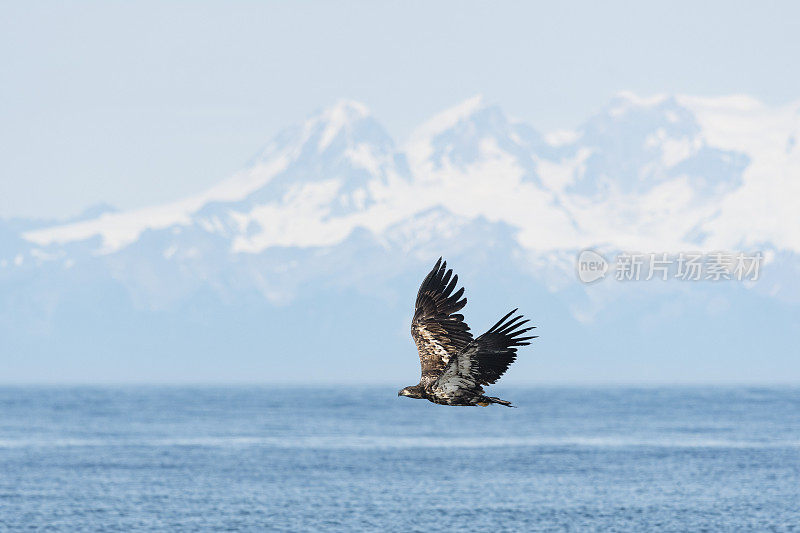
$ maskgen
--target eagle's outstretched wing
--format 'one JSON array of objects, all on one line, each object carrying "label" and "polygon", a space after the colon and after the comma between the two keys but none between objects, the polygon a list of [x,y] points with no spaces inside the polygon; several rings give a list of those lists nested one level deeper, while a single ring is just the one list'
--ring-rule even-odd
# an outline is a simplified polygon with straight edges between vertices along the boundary
[{"label": "eagle's outstretched wing", "polygon": [[464,291],[463,287],[453,294],[459,277],[446,268],[446,264],[440,257],[435,266],[422,283],[417,296],[411,328],[411,333],[419,353],[421,368],[421,384],[431,383],[439,377],[452,357],[464,349],[472,340],[472,336],[462,314],[454,314],[466,305],[466,298],[462,298]]},{"label": "eagle's outstretched wing", "polygon": [[506,315],[485,333],[475,339],[451,360],[442,374],[433,385],[434,393],[445,399],[466,395],[483,394],[482,385],[490,385],[499,379],[516,358],[516,347],[530,345],[530,340],[537,336],[521,336],[535,327],[519,328],[528,322],[522,315],[508,319],[518,310],[515,309]]}]

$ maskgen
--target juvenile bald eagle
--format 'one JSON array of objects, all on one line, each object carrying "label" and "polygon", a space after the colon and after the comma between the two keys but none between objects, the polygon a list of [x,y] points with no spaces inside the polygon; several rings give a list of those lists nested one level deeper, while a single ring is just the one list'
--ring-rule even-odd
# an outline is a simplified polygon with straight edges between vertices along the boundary
[{"label": "juvenile bald eagle", "polygon": [[513,316],[517,309],[508,313],[485,333],[476,338],[472,336],[462,314],[455,314],[467,304],[463,288],[453,292],[457,285],[458,277],[440,258],[422,283],[418,292],[411,328],[411,333],[418,350],[421,367],[421,376],[419,384],[403,388],[397,395],[428,400],[437,404],[457,406],[485,406],[494,403],[512,407],[510,402],[484,394],[483,386],[495,383],[515,359],[517,347],[528,345],[535,336],[521,336],[535,327],[520,328],[529,321],[521,315]]}]

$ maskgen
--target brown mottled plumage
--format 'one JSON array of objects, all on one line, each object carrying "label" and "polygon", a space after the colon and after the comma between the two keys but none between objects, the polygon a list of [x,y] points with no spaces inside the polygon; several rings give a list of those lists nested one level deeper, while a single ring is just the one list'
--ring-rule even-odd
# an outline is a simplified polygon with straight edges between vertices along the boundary
[{"label": "brown mottled plumage", "polygon": [[465,348],[473,340],[468,326],[464,321],[463,315],[455,313],[466,305],[467,299],[461,296],[465,293],[463,288],[453,293],[458,281],[458,275],[453,276],[452,270],[446,270],[446,264],[440,258],[433,270],[429,273],[421,285],[417,296],[411,328],[411,334],[417,347],[421,365],[421,384],[430,385],[442,374],[451,357]]},{"label": "brown mottled plumage", "polygon": [[411,327],[411,332],[419,353],[421,368],[421,376],[419,385],[404,388],[397,394],[414,398],[427,399],[432,402],[447,405],[486,405],[493,403],[511,406],[509,402],[485,395],[482,386],[496,382],[516,358],[516,347],[527,345],[535,336],[520,336],[534,327],[519,329],[526,322],[521,315],[510,318],[517,310],[511,311],[484,334],[474,340],[462,314],[457,314],[466,304],[463,288],[455,291],[458,279],[440,258],[420,286]]}]

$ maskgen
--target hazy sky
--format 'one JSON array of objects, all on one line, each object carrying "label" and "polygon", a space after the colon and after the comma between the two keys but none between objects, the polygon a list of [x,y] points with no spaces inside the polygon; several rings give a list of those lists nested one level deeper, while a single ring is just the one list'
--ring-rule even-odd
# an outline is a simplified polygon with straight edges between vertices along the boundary
[{"label": "hazy sky", "polygon": [[644,94],[667,92],[713,95],[747,93],[774,105],[800,99],[800,3],[752,2],[551,2],[383,2],[113,2],[91,3],[5,2],[0,5],[0,216],[63,217],[104,200],[124,209],[169,200],[202,189],[236,170],[279,129],[344,96],[365,102],[398,141],[430,114],[477,93],[542,130],[574,127],[602,106],[619,89]]}]

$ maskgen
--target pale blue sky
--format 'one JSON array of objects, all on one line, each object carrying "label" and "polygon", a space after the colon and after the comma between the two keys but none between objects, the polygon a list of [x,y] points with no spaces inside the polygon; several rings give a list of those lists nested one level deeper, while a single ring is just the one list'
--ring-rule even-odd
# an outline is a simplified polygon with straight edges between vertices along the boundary
[{"label": "pale blue sky", "polygon": [[125,208],[174,199],[212,184],[237,169],[280,128],[341,97],[363,100],[398,141],[430,114],[477,93],[542,130],[576,126],[621,89],[646,94],[670,92],[710,95],[748,93],[774,105],[799,99],[800,3],[763,2],[549,2],[536,5],[519,2],[284,2],[149,2],[57,3],[21,1],[0,4],[0,217],[19,215],[49,217],[71,215],[101,200]]}]

